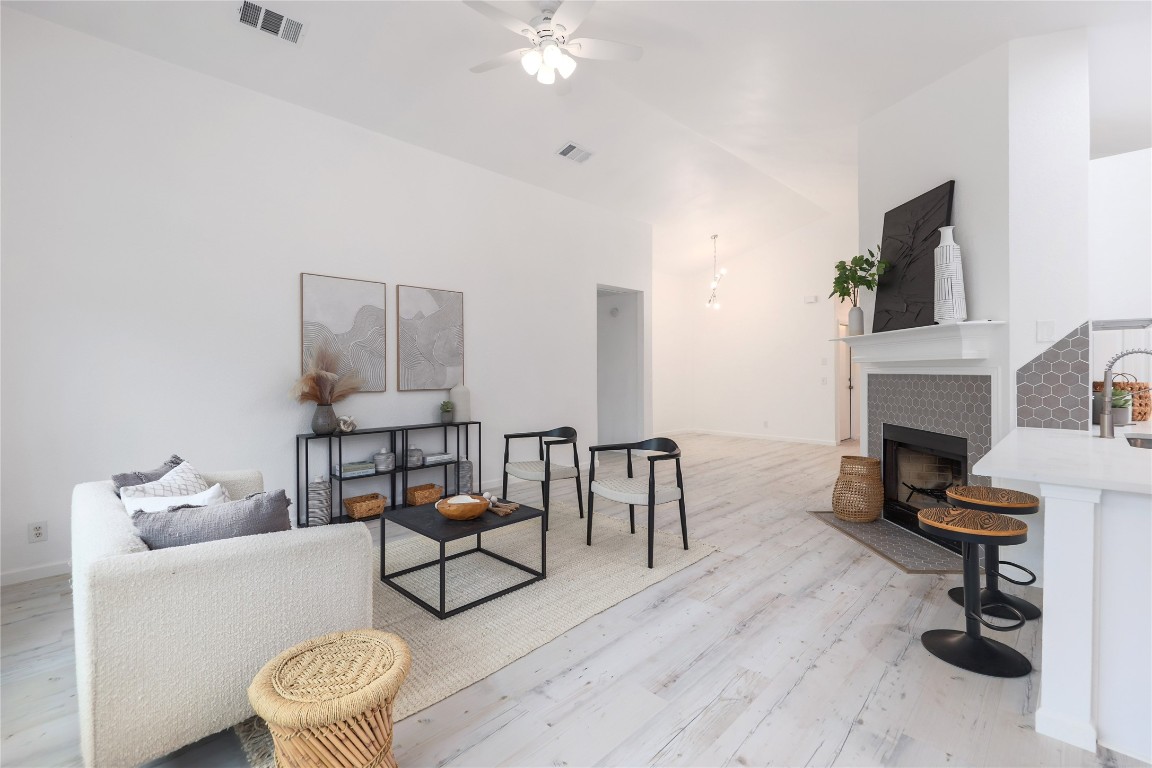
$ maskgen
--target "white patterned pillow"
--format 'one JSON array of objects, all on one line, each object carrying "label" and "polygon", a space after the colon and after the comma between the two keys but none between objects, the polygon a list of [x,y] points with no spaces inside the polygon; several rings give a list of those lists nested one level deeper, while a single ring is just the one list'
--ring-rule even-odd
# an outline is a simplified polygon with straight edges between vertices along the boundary
[{"label": "white patterned pillow", "polygon": [[197,494],[168,497],[135,497],[123,499],[126,511],[130,516],[136,512],[155,513],[168,511],[172,507],[185,505],[206,506],[211,506],[232,501],[227,491],[218,483],[207,490]]},{"label": "white patterned pillow", "polygon": [[133,498],[162,496],[167,497],[193,495],[209,489],[209,485],[190,463],[186,461],[158,480],[140,485],[121,487],[121,498],[125,500]]}]

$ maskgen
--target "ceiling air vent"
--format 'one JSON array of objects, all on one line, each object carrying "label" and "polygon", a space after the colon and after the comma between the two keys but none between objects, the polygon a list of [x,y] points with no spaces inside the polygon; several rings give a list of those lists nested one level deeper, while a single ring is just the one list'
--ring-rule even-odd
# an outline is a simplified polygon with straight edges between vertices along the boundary
[{"label": "ceiling air vent", "polygon": [[591,152],[573,143],[568,143],[558,150],[557,154],[562,157],[569,159],[577,163],[582,163],[591,157]]},{"label": "ceiling air vent", "polygon": [[304,26],[301,22],[288,18],[281,14],[251,2],[244,1],[238,8],[239,20],[244,24],[293,43],[299,43],[303,35]]}]

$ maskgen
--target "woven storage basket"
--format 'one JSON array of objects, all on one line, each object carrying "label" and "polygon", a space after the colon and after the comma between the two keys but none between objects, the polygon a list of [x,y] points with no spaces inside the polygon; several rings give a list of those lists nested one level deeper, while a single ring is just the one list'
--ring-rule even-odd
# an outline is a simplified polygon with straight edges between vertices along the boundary
[{"label": "woven storage basket", "polygon": [[833,512],[837,518],[850,522],[872,522],[879,518],[883,509],[884,495],[880,459],[857,456],[846,456],[841,459],[840,473],[834,487],[832,505]]},{"label": "woven storage basket", "polygon": [[[1152,417],[1152,383],[1146,382],[1114,380],[1113,385],[1114,389],[1121,389],[1132,393],[1132,421],[1149,421]],[[1093,392],[1103,392],[1103,381],[1094,381],[1092,387]]]},{"label": "woven storage basket", "polygon": [[377,516],[382,514],[387,504],[387,497],[377,493],[371,493],[342,500],[348,517],[356,520]]},{"label": "woven storage basket", "polygon": [[266,721],[274,743],[276,765],[282,768],[374,768],[397,765],[392,750],[393,733],[392,702],[411,666],[411,654],[405,642],[396,635],[375,630],[359,630],[326,635],[294,646],[266,664],[247,689],[254,711]]},{"label": "woven storage basket", "polygon": [[408,488],[406,494],[406,503],[410,506],[415,506],[433,503],[438,500],[443,496],[443,487],[433,484],[425,484]]}]

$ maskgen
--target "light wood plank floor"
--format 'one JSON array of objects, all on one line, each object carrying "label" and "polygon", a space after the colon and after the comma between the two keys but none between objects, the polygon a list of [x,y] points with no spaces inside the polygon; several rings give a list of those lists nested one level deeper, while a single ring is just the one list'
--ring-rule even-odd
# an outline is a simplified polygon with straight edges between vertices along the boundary
[{"label": "light wood plank floor", "polygon": [[[678,436],[683,451],[691,536],[716,544],[721,551],[615,606],[475,685],[397,724],[395,752],[400,765],[514,766],[759,765],[1037,766],[1142,765],[1105,749],[1094,755],[1034,733],[1038,674],[1015,680],[996,680],[958,670],[930,656],[919,644],[919,634],[929,628],[962,628],[961,612],[945,595],[956,576],[905,575],[882,559],[804,512],[828,507],[840,455],[858,452],[856,444],[830,447],[702,435]],[[2,589],[3,631],[0,671],[4,766],[58,766],[79,764],[70,601],[67,578],[59,577]],[[244,766],[236,739],[226,731],[155,762],[154,766]],[[1041,634],[1033,621],[1020,631],[996,635],[1039,664]],[[657,509],[658,525],[672,531],[679,526],[674,504]],[[538,486],[524,485],[509,492],[515,500],[538,502]],[[627,507],[597,501],[597,513],[626,517]],[[555,498],[574,503],[573,482],[560,483]],[[637,562],[643,563],[645,540],[637,535]],[[1039,590],[1025,589],[1027,597],[1039,602]]]}]

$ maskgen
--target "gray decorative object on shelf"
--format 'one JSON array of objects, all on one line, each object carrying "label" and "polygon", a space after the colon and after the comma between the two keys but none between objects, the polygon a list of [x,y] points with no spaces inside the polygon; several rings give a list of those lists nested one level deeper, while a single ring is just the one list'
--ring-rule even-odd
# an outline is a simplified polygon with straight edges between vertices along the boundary
[{"label": "gray decorative object on shelf", "polygon": [[307,519],[309,525],[324,525],[331,522],[331,510],[332,492],[331,481],[327,478],[318,478],[309,482],[307,486]]},{"label": "gray decorative object on shelf", "polygon": [[374,455],[373,460],[377,471],[391,471],[396,467],[395,454],[389,451],[381,451]]},{"label": "gray decorative object on shelf", "polygon": [[419,467],[423,465],[424,461],[423,456],[423,451],[418,448],[409,448],[407,451],[405,466],[409,468]]},{"label": "gray decorative object on shelf", "polygon": [[362,379],[361,392],[386,392],[386,283],[301,273],[302,370],[306,369],[316,347],[326,344],[339,353],[339,374],[354,372]]},{"label": "gray decorative object on shelf", "polygon": [[935,277],[934,310],[933,317],[938,324],[949,324],[967,320],[966,302],[960,246],[955,242],[953,235],[954,226],[940,227],[940,244],[934,249]]},{"label": "gray decorative object on shelf", "polygon": [[470,391],[466,385],[461,381],[454,386],[450,391],[449,398],[454,404],[455,421],[466,422],[471,420],[470,399]]},{"label": "gray decorative object on shelf", "polygon": [[448,495],[472,493],[473,464],[470,460],[464,459],[459,462],[458,467],[460,480],[459,489],[456,488],[456,473],[449,471],[448,484]]},{"label": "gray decorative object on shelf", "polygon": [[401,391],[437,389],[450,389],[463,380],[464,351],[463,294],[459,292],[400,285],[397,290],[398,338],[398,384]]},{"label": "gray decorative object on shelf", "polygon": [[339,423],[331,405],[317,404],[314,413],[311,423],[311,427],[314,434],[321,435],[326,435],[334,433],[337,430]]}]

